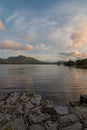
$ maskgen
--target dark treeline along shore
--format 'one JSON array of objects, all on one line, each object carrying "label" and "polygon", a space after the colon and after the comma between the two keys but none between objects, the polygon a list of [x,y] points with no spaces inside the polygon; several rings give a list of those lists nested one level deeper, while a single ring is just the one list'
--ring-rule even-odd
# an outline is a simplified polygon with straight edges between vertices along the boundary
[{"label": "dark treeline along shore", "polygon": [[9,57],[6,59],[0,58],[0,64],[57,64],[57,62],[47,62],[41,61],[31,57],[28,57],[20,55],[21,56],[13,57]]},{"label": "dark treeline along shore", "polygon": [[74,61],[70,60],[66,62],[64,62],[64,65],[67,66],[75,66],[77,68],[82,68],[87,69],[87,57],[86,59],[82,59]]}]

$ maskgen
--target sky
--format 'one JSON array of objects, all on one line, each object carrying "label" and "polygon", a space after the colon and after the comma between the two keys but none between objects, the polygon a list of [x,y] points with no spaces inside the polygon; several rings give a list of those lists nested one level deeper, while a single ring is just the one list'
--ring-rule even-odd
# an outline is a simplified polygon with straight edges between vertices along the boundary
[{"label": "sky", "polygon": [[72,59],[87,58],[87,0],[0,0],[0,57],[5,58],[9,57],[10,56],[16,56],[20,55],[29,56],[36,58],[43,61],[52,61],[67,60]]}]

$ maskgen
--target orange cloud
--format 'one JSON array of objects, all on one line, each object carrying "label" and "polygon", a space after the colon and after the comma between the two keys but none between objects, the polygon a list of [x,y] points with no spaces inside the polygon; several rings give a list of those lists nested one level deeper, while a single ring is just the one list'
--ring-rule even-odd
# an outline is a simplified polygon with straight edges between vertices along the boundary
[{"label": "orange cloud", "polygon": [[79,27],[76,28],[76,29],[71,36],[72,44],[70,47],[76,48],[80,48],[84,46],[87,42],[87,25],[82,23],[83,24],[80,23]]},{"label": "orange cloud", "polygon": [[0,19],[0,30],[2,31],[6,31],[6,29],[2,21]]},{"label": "orange cloud", "polygon": [[1,43],[0,44],[0,49],[4,49],[17,50],[33,50],[35,48],[31,45],[27,44],[22,44],[14,41],[8,40],[6,40]]},{"label": "orange cloud", "polygon": [[34,42],[36,40],[30,36],[23,36],[22,39],[26,41],[30,41]]},{"label": "orange cloud", "polygon": [[87,53],[82,53],[78,51],[74,51],[70,52],[67,52],[59,53],[60,56],[63,56],[69,58],[67,57],[80,58],[87,58]]}]

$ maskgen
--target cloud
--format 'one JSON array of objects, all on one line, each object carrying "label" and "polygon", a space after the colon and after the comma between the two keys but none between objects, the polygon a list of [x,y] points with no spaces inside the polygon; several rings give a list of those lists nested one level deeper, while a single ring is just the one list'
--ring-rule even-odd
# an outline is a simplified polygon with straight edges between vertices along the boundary
[{"label": "cloud", "polygon": [[2,31],[6,31],[6,29],[2,21],[0,19],[0,30]]},{"label": "cloud", "polygon": [[80,58],[87,58],[87,53],[82,53],[78,51],[74,51],[70,52],[67,52],[59,53],[60,56],[65,56],[63,57],[70,58],[68,57],[72,58],[70,57],[75,58],[77,58],[75,59]]},{"label": "cloud", "polygon": [[8,40],[6,40],[0,43],[0,49],[2,50],[6,49],[9,50],[7,49],[12,50],[33,50],[35,48],[31,45],[27,44],[22,44],[14,41]]},{"label": "cloud", "polygon": [[22,36],[22,39],[26,41],[30,41],[34,42],[36,40],[30,36]]},{"label": "cloud", "polygon": [[87,42],[87,25],[83,23],[79,23],[81,24],[77,25],[76,29],[74,31],[71,36],[72,43],[71,47],[76,48],[80,48],[84,47],[84,46]]}]

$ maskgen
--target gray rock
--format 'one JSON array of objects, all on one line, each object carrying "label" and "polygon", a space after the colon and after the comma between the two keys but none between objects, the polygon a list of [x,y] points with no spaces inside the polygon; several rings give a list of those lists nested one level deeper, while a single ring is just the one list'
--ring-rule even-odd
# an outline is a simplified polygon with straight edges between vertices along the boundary
[{"label": "gray rock", "polygon": [[35,113],[37,114],[33,113],[35,114],[29,114],[29,121],[31,122],[38,123],[42,123],[40,122],[45,121],[51,118],[51,116],[47,114],[42,114],[44,113],[39,114]]},{"label": "gray rock", "polygon": [[7,114],[0,113],[0,124],[3,125],[7,122],[11,120],[10,119],[11,116]]},{"label": "gray rock", "polygon": [[78,115],[79,116],[85,118],[83,119],[87,119],[87,106],[77,106],[79,107],[75,107],[75,110]]},{"label": "gray rock", "polygon": [[77,121],[79,121],[79,119],[76,115],[72,114],[68,114],[70,115],[65,115],[60,117],[59,120],[60,123],[73,123]]},{"label": "gray rock", "polygon": [[27,102],[26,104],[25,102],[24,109],[25,113],[29,113],[31,109],[32,107],[33,109],[33,104],[31,102]]},{"label": "gray rock", "polygon": [[7,99],[7,104],[15,104],[17,101],[20,95],[19,93],[12,93]]},{"label": "gray rock", "polygon": [[29,101],[31,97],[29,96],[31,95],[27,93],[23,93],[21,97],[20,98],[21,101],[24,102],[28,102]]},{"label": "gray rock", "polygon": [[65,115],[69,114],[68,107],[66,106],[62,106],[56,105],[54,108],[57,113],[61,115]]},{"label": "gray rock", "polygon": [[47,121],[45,125],[46,129],[47,130],[57,130],[58,123],[57,122]]},{"label": "gray rock", "polygon": [[17,115],[24,114],[24,112],[22,108],[22,105],[21,104],[17,104],[15,111],[14,109],[14,114],[19,114]]},{"label": "gray rock", "polygon": [[31,103],[35,105],[40,105],[41,97],[41,95],[34,95],[31,99]]},{"label": "gray rock", "polygon": [[45,130],[44,126],[40,125],[37,125],[33,124],[30,128],[30,130]]},{"label": "gray rock", "polygon": [[19,119],[14,120],[16,121],[9,122],[5,125],[3,126],[1,130],[6,130],[4,129],[11,130],[26,130],[26,125],[24,123],[23,119],[19,118]]},{"label": "gray rock", "polygon": [[47,107],[51,108],[54,107],[54,103],[51,101],[47,100],[43,100],[42,99],[41,104],[43,107]]},{"label": "gray rock", "polygon": [[73,125],[62,128],[62,130],[82,130],[82,124],[80,123],[75,123],[77,124],[73,124]]}]

